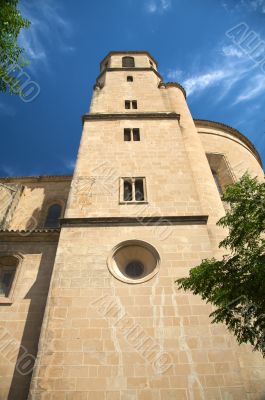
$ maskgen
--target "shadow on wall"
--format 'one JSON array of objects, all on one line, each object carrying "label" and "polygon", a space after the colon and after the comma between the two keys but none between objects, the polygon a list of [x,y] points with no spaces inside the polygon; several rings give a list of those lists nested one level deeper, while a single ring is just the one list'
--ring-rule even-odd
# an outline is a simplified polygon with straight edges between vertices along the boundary
[{"label": "shadow on wall", "polygon": [[34,230],[41,227],[41,217],[42,212],[41,208],[36,208],[33,212],[31,216],[28,220],[25,227],[25,230],[33,231]]},{"label": "shadow on wall", "polygon": [[39,340],[48,293],[53,266],[57,247],[57,242],[44,244],[40,249],[36,243],[36,250],[27,252],[27,254],[37,254],[41,251],[42,255],[36,279],[34,283],[24,298],[30,300],[30,303],[22,337],[18,356],[16,362],[16,368],[14,372],[7,400],[27,400],[32,376],[32,367],[37,354]]}]

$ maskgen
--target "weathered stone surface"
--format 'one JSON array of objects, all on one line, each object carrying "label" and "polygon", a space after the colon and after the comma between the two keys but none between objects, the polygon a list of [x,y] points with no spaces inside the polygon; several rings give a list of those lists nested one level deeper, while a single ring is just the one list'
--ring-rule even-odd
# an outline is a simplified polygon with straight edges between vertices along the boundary
[{"label": "weathered stone surface", "polygon": [[[265,364],[260,354],[253,354],[248,346],[239,347],[223,325],[212,325],[208,316],[212,308],[196,296],[178,291],[174,282],[176,278],[187,275],[190,268],[198,264],[203,258],[223,255],[217,245],[226,233],[215,225],[225,211],[210,168],[217,169],[224,184],[230,179],[238,179],[246,170],[263,180],[263,172],[254,149],[239,135],[233,135],[230,129],[218,124],[193,120],[181,86],[161,84],[160,76],[151,68],[156,68],[156,62],[146,52],[134,53],[136,69],[121,69],[123,53],[113,52],[104,60],[91,103],[90,114],[97,114],[97,118],[84,118],[83,132],[74,177],[70,187],[70,177],[28,182],[22,179],[15,182],[24,185],[23,193],[16,206],[9,224],[10,229],[25,229],[32,214],[37,217],[38,228],[42,228],[48,206],[56,198],[64,203],[68,199],[58,245],[56,235],[47,232],[35,234],[35,242],[29,237],[16,242],[5,239],[0,248],[0,252],[19,253],[23,256],[11,306],[0,306],[0,327],[6,327],[20,343],[35,355],[38,347],[38,356],[32,378],[29,399],[40,400],[101,400],[240,399],[261,399],[265,394]],[[149,243],[156,249],[160,257],[159,272],[151,279],[139,284],[129,284],[116,279],[108,269],[107,258],[119,243],[136,240]],[[14,375],[17,353],[12,363],[0,355],[0,399],[7,399],[9,391],[15,400],[26,400],[30,376]],[[120,204],[120,177],[145,177],[147,194],[144,204]],[[124,128],[139,128],[141,141],[125,142],[123,135]],[[138,110],[124,110],[124,100],[138,100]],[[179,114],[181,119],[165,117],[165,113]],[[133,82],[127,82],[127,75],[133,76]],[[136,112],[146,116],[136,118]],[[115,113],[125,115],[115,118]],[[162,113],[154,119],[154,113]],[[42,324],[40,342],[39,333]]]}]

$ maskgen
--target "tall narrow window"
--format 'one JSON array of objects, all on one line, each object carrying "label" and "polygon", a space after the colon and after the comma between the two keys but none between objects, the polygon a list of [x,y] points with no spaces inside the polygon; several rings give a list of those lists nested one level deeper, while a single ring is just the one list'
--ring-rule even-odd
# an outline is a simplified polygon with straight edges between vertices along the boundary
[{"label": "tall narrow window", "polygon": [[125,100],[125,109],[130,109],[131,107],[131,102],[127,100]]},{"label": "tall narrow window", "polygon": [[135,62],[134,57],[129,57],[127,56],[122,58],[122,67],[129,68],[134,68],[135,66]]},{"label": "tall narrow window", "polygon": [[3,296],[8,297],[10,290],[14,277],[15,273],[15,269],[13,268],[1,268],[0,273],[0,296]]},{"label": "tall narrow window", "polygon": [[234,183],[234,179],[231,168],[228,162],[228,161],[224,155],[220,153],[208,153],[206,154],[212,174],[215,184],[221,197],[222,197],[225,191],[228,186]]},{"label": "tall narrow window", "polygon": [[133,76],[127,76],[127,82],[133,82]]},{"label": "tall narrow window", "polygon": [[219,177],[217,173],[212,169],[211,171],[216,185],[219,192],[220,196],[223,196],[223,192]]},{"label": "tall narrow window", "polygon": [[125,128],[124,131],[124,141],[131,141],[131,129],[127,128]]},{"label": "tall narrow window", "polygon": [[150,60],[149,60],[151,68],[152,66],[153,68],[153,62]]},{"label": "tall narrow window", "polygon": [[127,202],[128,201],[132,201],[133,197],[132,190],[132,181],[130,180],[124,180],[124,191],[123,200]]},{"label": "tall narrow window", "polygon": [[133,128],[133,140],[136,141],[140,141],[140,132],[139,128]]},{"label": "tall narrow window", "polygon": [[45,226],[47,228],[58,228],[59,226],[59,219],[61,216],[62,207],[58,204],[54,204],[49,208],[44,227]]},{"label": "tall narrow window", "polygon": [[138,108],[137,105],[137,101],[133,100],[132,103],[132,107],[133,109],[137,109]]},{"label": "tall narrow window", "polygon": [[125,202],[145,202],[146,200],[146,195],[145,178],[139,177],[135,178],[121,178],[121,183],[120,200],[122,203]]},{"label": "tall narrow window", "polygon": [[17,258],[13,256],[1,256],[0,259],[0,297],[9,297],[12,286],[18,265],[19,262]]},{"label": "tall narrow window", "polygon": [[144,190],[143,179],[135,179],[135,200],[138,201],[144,201]]}]

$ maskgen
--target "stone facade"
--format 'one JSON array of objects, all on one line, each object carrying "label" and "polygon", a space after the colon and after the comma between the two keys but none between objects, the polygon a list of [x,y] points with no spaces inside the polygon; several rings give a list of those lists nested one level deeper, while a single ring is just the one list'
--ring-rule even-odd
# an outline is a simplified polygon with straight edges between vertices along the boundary
[{"label": "stone facade", "polygon": [[17,178],[0,178],[0,209],[1,221],[0,242],[0,268],[5,265],[1,261],[6,257],[16,256],[18,260],[18,265],[12,287],[8,297],[0,295],[0,400],[6,400],[27,399],[31,377],[33,361],[37,353],[38,343],[50,282],[59,236],[59,230],[43,228],[47,212],[50,204],[59,202],[63,207],[67,200],[71,181],[71,177],[21,177]]},{"label": "stone facade", "polygon": [[[235,182],[246,170],[263,180],[264,176],[259,156],[251,143],[235,129],[219,123],[192,119],[183,89],[178,83],[164,83],[157,70],[157,63],[148,52],[112,52],[102,61],[100,74],[96,82],[89,112],[83,116],[83,131],[74,175],[71,183],[71,177],[27,178],[0,181],[5,186],[2,196],[12,189],[14,198],[2,214],[1,253],[19,255],[20,259],[12,289],[12,298],[3,298],[0,307],[0,327],[13,334],[19,344],[12,360],[0,352],[0,399],[26,400],[30,384],[29,399],[34,400],[91,400],[167,400],[176,399],[197,400],[262,399],[265,394],[265,363],[259,354],[253,354],[248,346],[238,346],[223,325],[212,325],[208,316],[212,309],[197,296],[178,291],[174,282],[176,278],[187,275],[190,268],[200,263],[203,258],[222,255],[218,245],[226,232],[216,227],[216,221],[226,212],[219,193],[226,185]],[[45,220],[49,207],[54,203],[62,204],[61,229],[45,229]],[[37,358],[33,374],[21,374],[20,368],[15,368],[21,352],[26,350]],[[127,180],[131,182],[142,181],[144,188],[141,199],[124,197]],[[124,141],[124,129],[140,129],[140,140]],[[137,101],[137,108],[125,108],[126,101]],[[125,60],[135,66],[124,66]],[[143,269],[137,277],[137,268]],[[137,191],[133,185],[133,197]]]}]

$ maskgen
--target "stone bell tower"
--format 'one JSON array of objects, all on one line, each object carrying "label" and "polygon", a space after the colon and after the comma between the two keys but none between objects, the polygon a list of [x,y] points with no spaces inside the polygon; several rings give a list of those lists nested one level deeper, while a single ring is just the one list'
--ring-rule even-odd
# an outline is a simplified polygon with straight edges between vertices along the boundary
[{"label": "stone bell tower", "polygon": [[[200,263],[203,258],[219,255],[218,244],[224,233],[216,228],[215,223],[225,212],[209,163],[217,153],[223,157],[234,159],[229,152],[235,145],[234,155],[242,160],[242,153],[249,168],[262,177],[262,172],[254,148],[238,133],[236,140],[234,129],[221,124],[193,120],[186,102],[185,91],[178,83],[164,83],[157,69],[157,63],[147,51],[110,52],[101,63],[89,112],[83,116],[83,131],[69,198],[62,226],[30,394],[30,399],[157,400],[259,398],[243,396],[261,392],[260,383],[254,384],[249,371],[244,366],[249,361],[240,359],[238,347],[222,325],[211,325],[208,315],[212,310],[199,297],[179,292],[174,282],[176,278],[186,276],[190,268]],[[257,365],[262,365],[259,356],[254,357],[245,349],[245,354]],[[231,179],[237,178],[235,169]],[[233,145],[228,141],[234,136]]]}]

